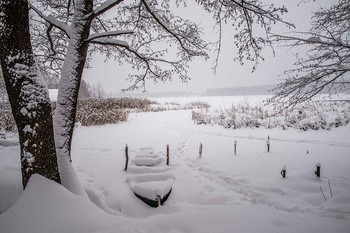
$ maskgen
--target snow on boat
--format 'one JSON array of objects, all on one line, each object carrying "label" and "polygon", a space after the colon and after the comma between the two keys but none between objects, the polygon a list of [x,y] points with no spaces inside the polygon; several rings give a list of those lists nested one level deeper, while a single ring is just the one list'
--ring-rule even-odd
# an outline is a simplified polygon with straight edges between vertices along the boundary
[{"label": "snow on boat", "polygon": [[168,198],[172,190],[172,186],[174,181],[174,175],[170,171],[169,167],[164,164],[164,159],[160,157],[154,153],[153,148],[141,148],[132,161],[130,166],[127,172],[127,181],[130,188],[136,196],[147,204],[152,207],[157,207],[164,204],[164,203]]}]

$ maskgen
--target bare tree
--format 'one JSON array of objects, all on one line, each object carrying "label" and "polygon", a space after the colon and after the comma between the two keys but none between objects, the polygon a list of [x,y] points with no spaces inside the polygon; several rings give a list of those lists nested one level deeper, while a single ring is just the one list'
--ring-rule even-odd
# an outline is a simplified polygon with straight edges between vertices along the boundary
[{"label": "bare tree", "polygon": [[[188,81],[187,70],[188,62],[197,57],[208,58],[208,43],[202,39],[202,30],[198,25],[173,13],[172,6],[186,5],[186,1],[180,0],[175,1],[137,0],[133,1],[113,0],[74,0],[33,0],[29,7],[37,14],[32,14],[32,41],[37,59],[55,74],[60,77],[59,91],[54,120],[54,128],[58,161],[62,184],[74,193],[84,195],[84,191],[76,178],[76,174],[71,164],[71,144],[77,104],[78,92],[81,82],[83,68],[88,65],[89,57],[92,53],[99,52],[105,54],[107,58],[113,58],[118,62],[131,64],[136,72],[130,76],[134,83],[128,90],[143,88],[147,79],[158,81],[166,81],[176,77],[184,81]],[[257,62],[262,59],[261,52],[263,47],[270,44],[271,25],[278,22],[291,26],[279,17],[286,12],[285,8],[272,5],[264,5],[258,0],[223,1],[214,0],[210,1],[195,1],[208,12],[212,14],[219,31],[219,37],[215,47],[218,55],[221,49],[221,24],[228,22],[235,22],[238,30],[236,45],[239,49],[238,59],[242,64],[244,59],[251,60]],[[255,36],[253,25],[259,25],[264,31],[264,36]],[[15,25],[26,26],[27,22],[14,21]],[[20,106],[13,105],[13,112],[21,110]],[[47,133],[36,131],[37,135],[46,137]],[[15,2],[22,7],[27,2]],[[4,48],[11,41],[4,41]],[[113,8],[113,13],[105,14]],[[17,51],[12,47],[10,51]],[[22,93],[16,93],[17,97]],[[27,40],[24,44],[29,45]]]},{"label": "bare tree", "polygon": [[37,173],[55,181],[60,182],[60,178],[58,168],[56,155],[51,112],[51,104],[49,99],[48,92],[43,79],[35,62],[30,41],[28,10],[28,3],[25,1],[17,1],[0,1],[0,60],[7,92],[9,100],[11,104],[12,112],[17,125],[20,143],[21,164],[23,187],[25,187],[31,175]]},{"label": "bare tree", "polygon": [[98,83],[93,85],[92,86],[90,89],[91,97],[97,99],[102,99],[106,97],[106,93],[101,83],[100,82],[99,80]]},{"label": "bare tree", "polygon": [[78,96],[79,99],[83,99],[90,98],[91,96],[89,91],[89,87],[88,83],[83,80],[82,79],[81,83]]},{"label": "bare tree", "polygon": [[102,99],[106,97],[106,93],[101,83],[100,82],[99,80],[96,86],[95,84],[93,87],[95,90],[95,94],[96,92],[95,98]]},{"label": "bare tree", "polygon": [[279,102],[291,106],[309,100],[313,97],[321,93],[328,93],[330,96],[345,91],[349,92],[350,84],[350,1],[346,0],[338,0],[335,4],[328,8],[322,8],[316,12],[312,18],[312,26],[310,30],[305,32],[297,32],[292,35],[277,35],[275,39],[284,42],[288,46],[293,47],[306,46],[309,48],[306,54],[303,56],[296,55],[296,59],[295,68],[284,72],[287,77],[274,91],[275,95],[269,102]]}]

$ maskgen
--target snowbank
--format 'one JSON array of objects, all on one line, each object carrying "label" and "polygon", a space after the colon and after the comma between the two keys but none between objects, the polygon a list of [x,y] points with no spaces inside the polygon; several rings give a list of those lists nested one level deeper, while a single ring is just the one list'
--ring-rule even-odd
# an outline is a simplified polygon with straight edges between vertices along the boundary
[{"label": "snowbank", "polygon": [[54,233],[71,232],[95,232],[99,229],[102,229],[112,221],[116,221],[115,217],[101,210],[85,198],[72,194],[62,186],[35,173],[30,179],[25,190],[16,203],[6,212],[0,216],[1,231],[8,233],[31,232],[35,233],[46,232]]}]

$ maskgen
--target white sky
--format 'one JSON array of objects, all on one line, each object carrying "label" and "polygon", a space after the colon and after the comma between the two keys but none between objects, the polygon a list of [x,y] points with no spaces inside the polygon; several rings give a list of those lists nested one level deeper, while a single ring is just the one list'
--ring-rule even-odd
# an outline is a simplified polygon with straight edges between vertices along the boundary
[{"label": "white sky", "polygon": [[[253,73],[251,72],[253,64],[246,63],[243,67],[237,62],[232,61],[236,53],[232,38],[235,32],[231,24],[224,27],[222,51],[220,55],[220,61],[216,76],[211,69],[215,56],[212,52],[212,58],[207,61],[203,59],[199,58],[190,63],[189,72],[191,79],[188,83],[183,83],[177,79],[169,83],[161,83],[153,84],[153,80],[146,83],[147,88],[147,92],[188,91],[201,92],[211,88],[236,87],[261,85],[278,83],[282,78],[278,76],[291,67],[295,60],[293,54],[297,52],[303,53],[303,51],[290,50],[289,48],[274,46],[276,54],[274,58],[271,49],[267,47],[264,51],[264,55],[265,61],[259,64],[257,70]],[[120,93],[121,88],[126,88],[132,84],[126,80],[130,72],[131,74],[131,68],[127,65],[120,66],[112,60],[104,62],[104,57],[100,55],[94,55],[90,65],[93,67],[85,70],[83,78],[92,85],[99,81],[107,93]],[[315,2],[303,3],[297,6],[301,0],[268,0],[268,2],[274,2],[276,6],[285,5],[289,12],[284,15],[284,19],[295,24],[297,30],[305,30],[310,27],[310,20],[313,12],[321,7],[336,2],[333,0],[319,0]],[[201,23],[202,27],[206,26],[205,31],[205,37],[214,40],[213,29],[208,25],[213,24],[210,18],[199,6],[194,9],[188,6],[186,10],[182,9],[181,14],[197,23]],[[275,25],[274,32],[285,32],[289,30],[281,25]]]}]

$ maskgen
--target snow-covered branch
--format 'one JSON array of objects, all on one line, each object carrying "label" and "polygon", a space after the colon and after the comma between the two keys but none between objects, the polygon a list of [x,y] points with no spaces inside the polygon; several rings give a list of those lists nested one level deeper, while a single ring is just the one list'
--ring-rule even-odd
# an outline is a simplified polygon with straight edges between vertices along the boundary
[{"label": "snow-covered branch", "polygon": [[87,41],[93,44],[104,45],[114,46],[118,46],[126,48],[129,48],[129,46],[127,42],[125,41],[109,38],[95,38]]},{"label": "snow-covered branch", "polygon": [[131,34],[135,33],[134,32],[133,30],[118,30],[116,31],[111,31],[107,32],[97,33],[90,35],[87,41],[88,42],[95,40],[99,38],[103,38],[117,36]]},{"label": "snow-covered branch", "polygon": [[71,37],[71,33],[68,25],[58,20],[54,17],[51,15],[46,16],[38,9],[32,4],[29,3],[30,8],[34,10],[37,14],[49,24],[54,26],[59,29],[63,31],[67,36],[69,38]]},{"label": "snow-covered branch", "polygon": [[104,2],[103,2],[100,6],[93,10],[92,17],[95,18],[111,9],[122,2],[124,1],[122,0],[108,0]]}]

